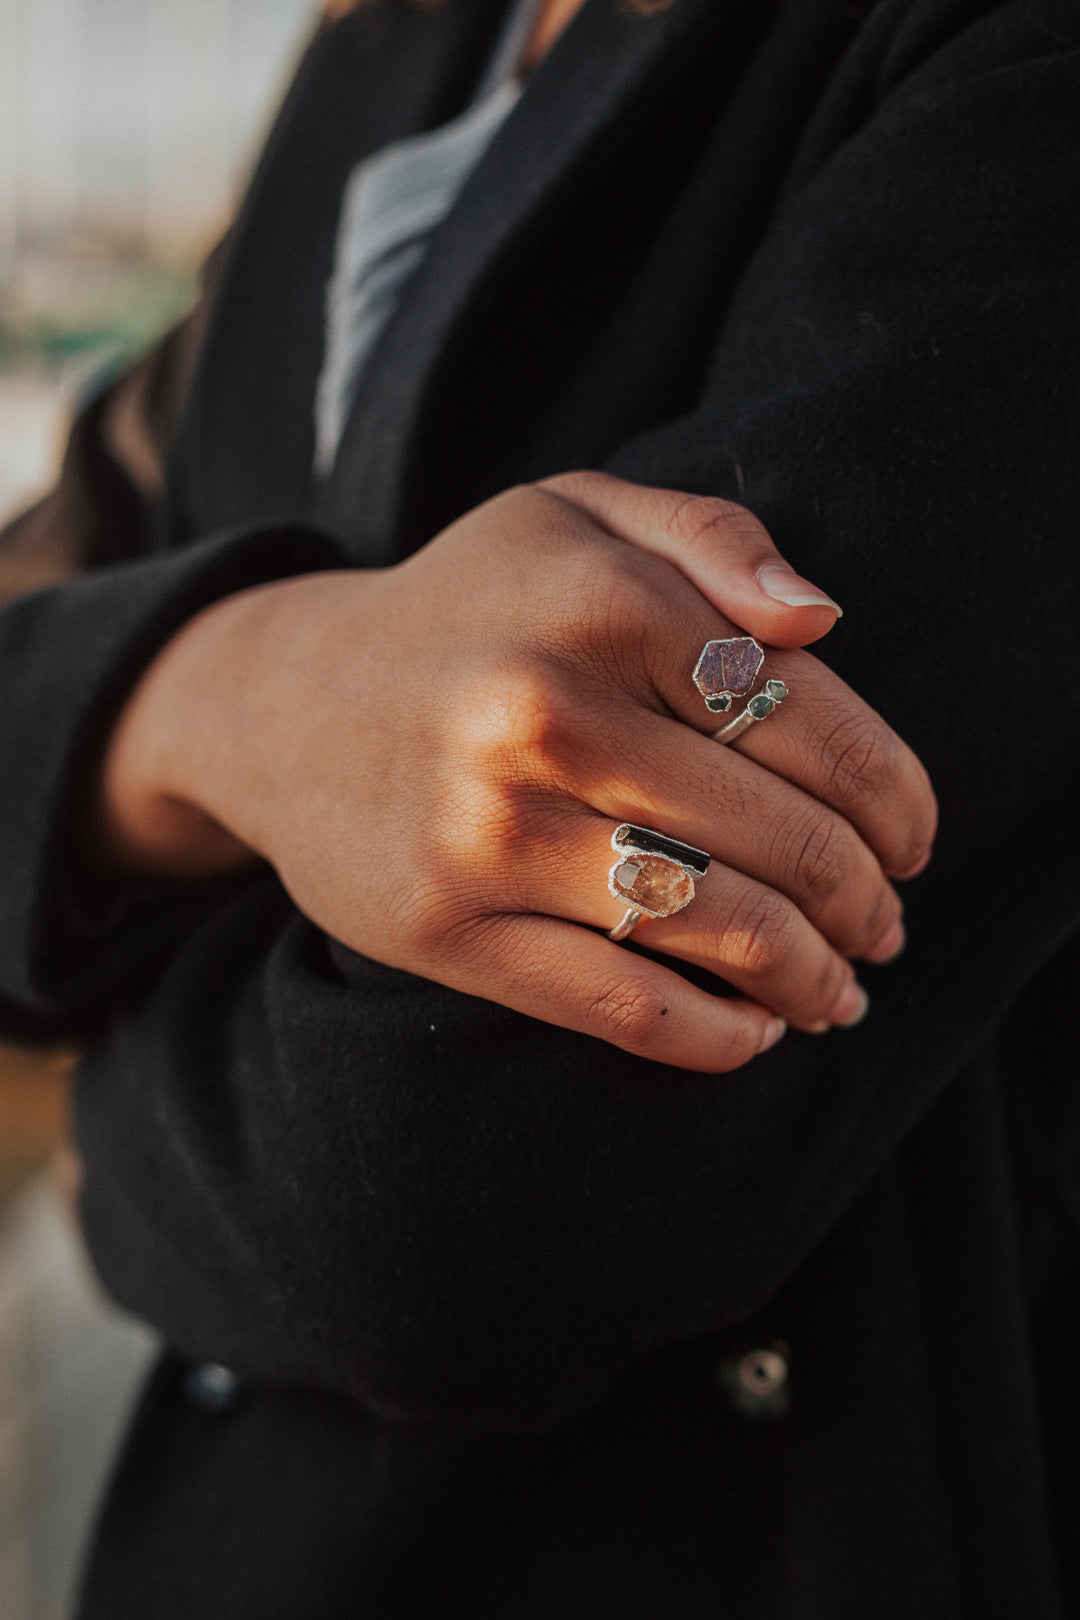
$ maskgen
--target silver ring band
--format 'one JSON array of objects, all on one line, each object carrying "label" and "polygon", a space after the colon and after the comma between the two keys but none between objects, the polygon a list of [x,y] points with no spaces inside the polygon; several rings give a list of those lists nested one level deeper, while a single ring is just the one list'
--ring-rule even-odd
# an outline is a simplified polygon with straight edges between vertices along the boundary
[{"label": "silver ring band", "polygon": [[730,744],[753,725],[769,717],[788,695],[788,689],[782,681],[771,679],[766,682],[764,690],[753,697],[740,714],[712,735],[714,740],[722,744]]},{"label": "silver ring band", "polygon": [[645,914],[632,908],[628,908],[620,922],[609,931],[609,939],[618,942],[627,938],[642,919]]}]

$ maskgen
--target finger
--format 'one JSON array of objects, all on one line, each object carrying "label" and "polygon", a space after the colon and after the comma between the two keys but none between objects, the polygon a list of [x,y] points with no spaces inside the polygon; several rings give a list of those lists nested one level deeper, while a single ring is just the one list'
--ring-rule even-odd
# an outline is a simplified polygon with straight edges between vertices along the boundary
[{"label": "finger", "polygon": [[[788,898],[714,860],[706,876],[696,880],[693,899],[672,917],[642,917],[633,937],[652,949],[706,969],[802,1031],[821,1034],[833,1026],[854,1024],[866,1011],[867,1002],[846,959],[836,952]],[[539,911],[588,925],[612,928],[624,914],[628,905],[610,894],[607,875],[613,866],[634,857],[614,852],[611,839],[616,824],[571,810],[548,823],[543,836],[552,853],[531,858],[513,882],[513,900],[524,910]]]},{"label": "finger", "polygon": [[543,480],[537,487],[572,502],[618,538],[651,551],[675,565],[715,608],[751,635],[776,646],[797,647],[818,640],[831,629],[843,610],[824,592],[795,572],[776,548],[764,526],[746,508],[724,499],[638,485],[598,472],[577,472]]},{"label": "finger", "polygon": [[[919,759],[882,717],[827,666],[807,651],[767,648],[755,683],[761,689],[768,678],[782,680],[788,695],[766,720],[751,726],[736,740],[734,751],[761,764],[848,819],[891,876],[905,876],[923,866],[937,829],[937,806],[929,778]],[[711,737],[744,708],[749,698],[737,699],[731,711],[719,720],[708,711],[692,677],[703,647],[723,628],[701,601],[672,594],[654,609],[654,632],[642,641],[643,656],[660,702],[678,719]]]},{"label": "finger", "polygon": [[792,1026],[809,1033],[823,1033],[836,1026],[849,1026],[862,1020],[869,1002],[847,960],[834,950],[794,904],[783,895],[714,860],[689,907],[670,918],[644,918],[634,933],[643,945],[715,973],[743,995],[769,1008]]},{"label": "finger", "polygon": [[595,1037],[634,1055],[688,1070],[720,1074],[740,1067],[781,1039],[785,1025],[765,1008],[739,998],[713,996],[693,986],[675,972],[572,923],[537,915],[497,914],[472,923],[449,962],[445,983],[539,1019]]},{"label": "finger", "polygon": [[937,829],[937,803],[930,780],[920,760],[881,716],[831,670],[811,655],[779,651],[768,656],[763,672],[784,681],[789,696],[767,721],[751,726],[733,745],[740,754],[800,787],[847,819],[877,856],[885,872],[895,879],[911,875],[925,866]]},{"label": "finger", "polygon": [[582,740],[568,780],[575,797],[606,817],[650,827],[706,850],[726,865],[788,897],[837,951],[877,959],[875,948],[902,914],[902,905],[875,855],[848,820],[792,783],[732,749],[722,747],[665,716],[641,708],[617,738],[597,725]]}]

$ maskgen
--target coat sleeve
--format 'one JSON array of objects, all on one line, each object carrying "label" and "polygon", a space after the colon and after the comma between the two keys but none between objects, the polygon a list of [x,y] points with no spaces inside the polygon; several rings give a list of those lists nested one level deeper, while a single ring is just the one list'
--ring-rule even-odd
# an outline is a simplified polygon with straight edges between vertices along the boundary
[{"label": "coat sleeve", "polygon": [[344,562],[338,548],[324,536],[299,526],[221,533],[182,550],[163,552],[155,546],[153,513],[162,482],[162,467],[199,347],[209,291],[189,317],[137,366],[87,404],[75,421],[57,488],[0,533],[0,649],[3,708],[0,723],[0,1036],[15,1040],[77,1035],[128,985],[145,976],[170,941],[221,892],[220,886],[156,882],[94,883],[83,867],[78,833],[87,782],[116,713],[142,669],[186,619],[218,598],[251,585]]},{"label": "coat sleeve", "polygon": [[[883,67],[880,98],[856,130],[812,144],[725,318],[699,410],[623,448],[611,466],[632,478],[737,496],[763,517],[790,558],[841,598],[847,613],[826,654],[927,760],[943,804],[942,834],[931,869],[909,891],[910,946],[899,963],[869,975],[873,1011],[859,1029],[819,1039],[790,1035],[767,1056],[725,1079],[670,1072],[354,956],[310,926],[266,874],[204,913],[144,997],[117,1013],[83,1069],[78,1105],[85,1227],[106,1283],[188,1355],[226,1361],[255,1378],[316,1384],[351,1394],[385,1412],[531,1427],[587,1407],[632,1360],[661,1345],[739,1323],[769,1300],[963,1067],[993,1040],[1011,1001],[1076,927],[1080,910],[1078,704],[1075,674],[1076,359],[1080,280],[1074,205],[1080,186],[1080,69],[1074,12],[1010,4],[918,61]],[[873,784],[877,762],[852,737],[845,780],[853,795]]]}]

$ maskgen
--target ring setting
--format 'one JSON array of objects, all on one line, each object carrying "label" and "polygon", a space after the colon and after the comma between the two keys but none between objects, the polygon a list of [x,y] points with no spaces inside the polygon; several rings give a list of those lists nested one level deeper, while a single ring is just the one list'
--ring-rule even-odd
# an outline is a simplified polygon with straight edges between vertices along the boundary
[{"label": "ring setting", "polygon": [[752,690],[764,660],[764,650],[754,637],[742,636],[708,641],[703,649],[693,673],[693,679],[711,713],[725,713],[730,709],[736,696],[744,696]]},{"label": "ring setting", "polygon": [[[730,711],[736,697],[745,696],[752,691],[764,661],[764,650],[754,637],[743,636],[713,640],[707,643],[699,657],[693,673],[693,680],[710,711],[718,714]],[[777,679],[768,679],[761,691],[753,695],[742,711],[712,736],[723,745],[732,742],[752,725],[769,717],[788,696],[787,684]]]},{"label": "ring setting", "polygon": [[695,897],[695,881],[706,876],[711,858],[706,852],[651,830],[625,822],[615,830],[610,843],[619,858],[611,868],[608,877],[609,892],[627,908],[622,919],[608,934],[615,941],[626,939],[643,917],[661,918],[673,915],[685,908]]}]

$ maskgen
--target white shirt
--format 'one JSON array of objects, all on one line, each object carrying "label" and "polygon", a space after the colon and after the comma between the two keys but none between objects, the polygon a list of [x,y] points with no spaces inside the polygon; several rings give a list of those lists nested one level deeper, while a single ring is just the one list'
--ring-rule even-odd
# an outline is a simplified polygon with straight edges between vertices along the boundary
[{"label": "white shirt", "polygon": [[538,0],[514,0],[472,101],[461,115],[433,131],[392,143],[358,165],[346,181],[336,243],[334,267],[328,287],[325,352],[315,398],[315,472],[323,476],[331,471],[365,363],[398,304],[404,285],[424,257],[430,236],[452,208],[465,183],[520,96],[522,86],[514,71],[530,34]]}]

